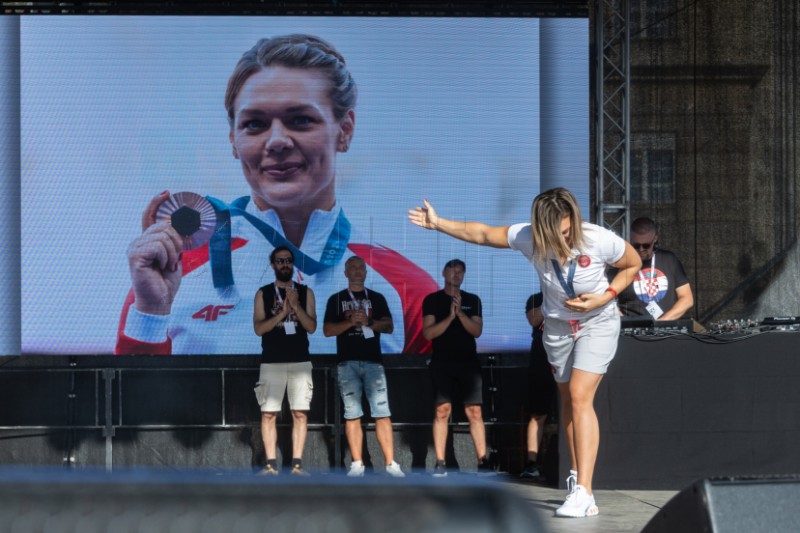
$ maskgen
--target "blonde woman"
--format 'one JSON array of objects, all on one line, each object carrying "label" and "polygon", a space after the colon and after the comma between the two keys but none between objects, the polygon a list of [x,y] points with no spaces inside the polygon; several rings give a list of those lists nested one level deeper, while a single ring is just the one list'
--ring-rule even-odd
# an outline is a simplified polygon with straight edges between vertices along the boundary
[{"label": "blonde woman", "polygon": [[[616,352],[620,326],[615,297],[631,283],[641,266],[641,259],[631,245],[609,230],[583,221],[576,198],[565,188],[555,188],[539,194],[533,201],[530,222],[505,226],[491,226],[478,222],[461,222],[440,217],[429,202],[409,211],[409,219],[416,225],[441,232],[466,242],[498,248],[512,248],[526,256],[537,272],[544,297],[542,310],[545,320],[544,343],[562,399],[562,421],[567,437],[572,467],[567,481],[568,493],[565,503],[556,510],[556,516],[573,517],[593,516],[599,513],[592,491],[592,478],[599,445],[599,426],[593,403],[598,386]],[[608,265],[619,270],[609,284],[604,274]]]}]

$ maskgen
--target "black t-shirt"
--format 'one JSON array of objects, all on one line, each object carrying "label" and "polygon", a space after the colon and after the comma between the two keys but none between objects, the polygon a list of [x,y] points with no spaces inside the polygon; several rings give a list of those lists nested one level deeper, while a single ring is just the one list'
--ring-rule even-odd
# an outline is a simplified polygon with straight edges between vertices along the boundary
[{"label": "black t-shirt", "polygon": [[[549,363],[547,363],[547,357],[543,341],[543,332],[541,328],[544,324],[543,322],[540,326],[532,328],[531,357],[531,365],[544,362],[549,369]],[[526,302],[526,316],[532,309],[543,306],[543,293],[539,292],[530,296]]]},{"label": "black t-shirt", "polygon": [[[465,330],[460,320],[456,318],[451,323],[444,333],[432,340],[433,353],[434,359],[442,361],[456,361],[461,360],[465,357],[476,355],[476,339]],[[444,292],[444,290],[440,290],[425,297],[423,304],[423,316],[433,315],[437,323],[449,316],[452,302],[452,297]],[[461,291],[461,309],[469,317],[482,316],[482,310],[480,298],[474,294]]]},{"label": "black t-shirt", "polygon": [[[270,331],[262,335],[262,352],[261,363],[305,362],[310,360],[308,334],[294,313],[290,313],[287,317]],[[280,314],[286,295],[285,289],[279,288],[280,296],[280,301],[276,298],[275,289],[276,284],[272,283],[261,288],[264,307],[267,318]],[[299,302],[303,309],[306,309],[307,295],[307,286],[295,283],[294,286],[298,292]],[[289,335],[285,333],[284,324],[287,321],[294,321],[296,333]]]},{"label": "black t-shirt", "polygon": [[[654,251],[655,263],[655,271],[651,270],[652,260],[643,261],[642,269],[637,273],[632,284],[618,295],[618,304],[624,316],[651,316],[646,307],[652,300],[665,312],[672,308],[677,300],[676,289],[690,282],[681,263],[673,253],[666,250],[658,249]],[[612,280],[615,271],[610,273]]]},{"label": "black t-shirt", "polygon": [[[541,291],[530,296],[526,302],[525,310],[526,316],[533,309],[542,306],[543,302],[543,294]],[[535,339],[537,335],[541,337],[541,330],[537,327],[532,329],[531,337]]]},{"label": "black t-shirt", "polygon": [[[384,296],[377,292],[369,290],[353,291],[354,301],[350,296],[350,292],[346,289],[331,296],[328,300],[325,313],[324,322],[329,323],[341,322],[350,318],[352,312],[358,308],[365,309],[370,320],[379,320],[391,316],[388,305]],[[357,360],[381,362],[381,356],[380,333],[375,330],[373,338],[365,339],[361,327],[352,327],[336,337],[337,353],[339,361]]]}]

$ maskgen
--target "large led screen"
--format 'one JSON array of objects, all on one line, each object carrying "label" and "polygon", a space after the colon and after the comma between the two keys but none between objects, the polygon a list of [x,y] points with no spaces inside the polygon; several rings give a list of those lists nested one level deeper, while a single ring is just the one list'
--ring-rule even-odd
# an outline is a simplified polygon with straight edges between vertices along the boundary
[{"label": "large led screen", "polygon": [[[421,334],[421,300],[442,286],[442,265],[456,257],[467,264],[463,289],[482,298],[484,329],[477,346],[481,352],[524,350],[531,344],[524,303],[539,286],[534,271],[521,254],[469,245],[410,224],[405,213],[427,198],[443,217],[505,225],[528,220],[532,198],[543,188],[566,186],[576,193],[584,210],[588,209],[589,159],[588,21],[584,19],[261,17],[27,16],[19,18],[21,353],[26,354],[125,354],[150,345],[166,345],[172,354],[259,354],[262,346],[252,327],[254,294],[275,278],[268,257],[275,244],[289,239],[314,267],[296,268],[295,279],[314,289],[320,324],[328,297],[346,287],[343,260],[356,253],[368,264],[367,289],[385,295],[395,322],[395,333],[382,336],[383,353],[424,353],[427,344]],[[327,138],[288,139],[283,149],[296,151],[304,159],[303,180],[254,185],[258,154],[234,144],[225,105],[226,86],[240,57],[263,37],[306,33],[323,39],[337,48],[358,87],[350,137],[343,145],[332,127]],[[129,256],[141,234],[144,208],[161,192],[191,192],[206,198],[229,217],[228,253],[212,243],[182,253],[177,277],[163,277],[178,287],[164,314],[131,312],[133,297]],[[323,79],[305,74],[299,82],[254,90],[267,104],[305,97],[310,81]],[[259,212],[253,187],[268,187],[280,202],[275,211]],[[311,337],[311,353],[335,353],[335,339],[323,337],[321,325]],[[317,205],[317,192],[332,184],[336,194],[331,204]],[[291,119],[303,124],[327,118],[299,111]],[[315,102],[323,111],[333,106],[326,95]]]}]

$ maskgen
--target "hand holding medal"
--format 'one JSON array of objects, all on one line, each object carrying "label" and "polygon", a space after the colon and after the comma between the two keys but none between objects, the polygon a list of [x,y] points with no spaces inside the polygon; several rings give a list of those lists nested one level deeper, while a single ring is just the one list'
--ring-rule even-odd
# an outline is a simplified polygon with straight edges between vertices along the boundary
[{"label": "hand holding medal", "polygon": [[214,232],[216,224],[216,215],[213,207],[206,199],[194,193],[188,192],[180,192],[169,196],[158,208],[156,214],[156,221],[169,221],[172,226],[183,239],[183,250],[195,249],[209,242]]},{"label": "hand holding medal", "polygon": [[142,234],[130,243],[127,253],[135,299],[135,308],[142,313],[162,315],[170,313],[172,303],[180,285],[182,273],[181,260],[182,252],[206,244],[213,234],[216,222],[213,208],[204,198],[192,193],[179,193],[171,196],[167,190],[152,198],[142,215]]}]

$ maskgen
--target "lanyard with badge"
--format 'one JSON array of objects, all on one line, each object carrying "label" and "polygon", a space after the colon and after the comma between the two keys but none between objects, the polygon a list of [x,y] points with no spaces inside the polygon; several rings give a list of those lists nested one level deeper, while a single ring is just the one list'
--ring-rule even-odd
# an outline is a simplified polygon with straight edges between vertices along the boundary
[{"label": "lanyard with badge", "polygon": [[[655,319],[659,318],[665,313],[656,302],[655,296],[658,292],[658,284],[656,270],[656,255],[654,250],[651,259],[650,271],[648,274],[647,278],[644,282],[645,288],[643,292],[647,303],[646,309],[651,316]],[[651,295],[651,289],[655,289],[655,293]]]},{"label": "lanyard with badge", "polygon": [[[356,326],[356,329],[360,331],[365,339],[369,339],[374,337],[374,331],[367,324],[362,326]],[[359,301],[355,296],[352,291],[348,287],[348,293],[353,305],[354,310],[358,310],[362,307]],[[365,300],[369,300],[368,292],[365,286],[364,290]],[[365,305],[364,313],[368,313],[368,310]]]},{"label": "lanyard with badge", "polygon": [[[561,271],[561,267],[556,260],[551,259],[557,277],[566,295],[571,299],[576,299],[577,297],[574,289],[573,282],[576,269],[576,260],[570,260],[570,265],[567,279],[565,280]],[[577,335],[577,331],[580,329],[579,320],[570,320],[569,322],[574,335]]]},{"label": "lanyard with badge", "polygon": [[[286,335],[292,335],[296,333],[296,326],[295,322],[289,319],[289,315],[287,315],[283,322],[284,331]],[[280,294],[277,284],[274,284],[276,299],[283,307],[283,299]],[[294,284],[292,281],[290,288],[294,289]]]},{"label": "lanyard with badge", "polygon": [[573,282],[576,269],[576,263],[574,260],[570,260],[570,264],[566,281],[561,271],[561,267],[555,259],[551,259],[555,273],[566,295],[571,299],[578,298],[574,290]]}]

